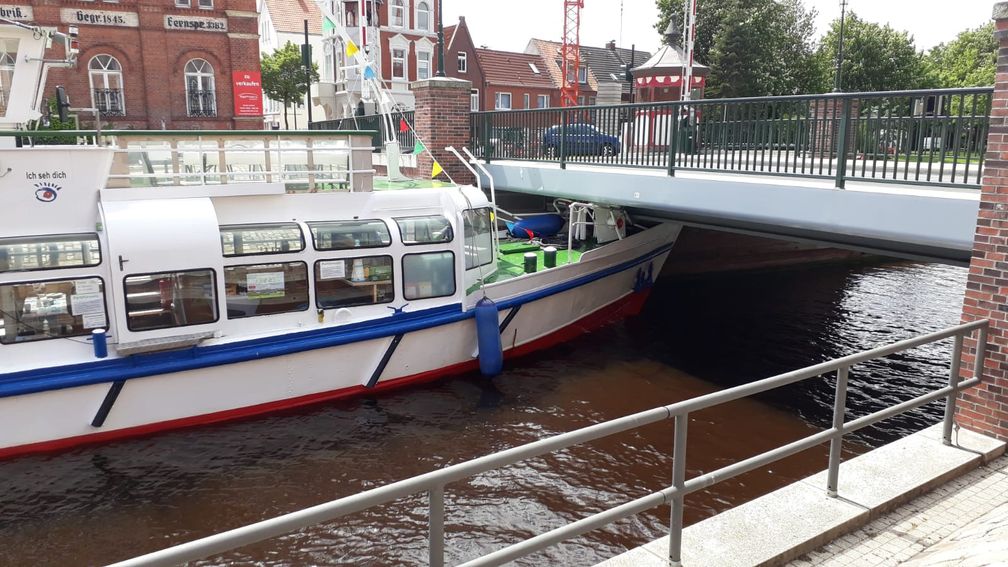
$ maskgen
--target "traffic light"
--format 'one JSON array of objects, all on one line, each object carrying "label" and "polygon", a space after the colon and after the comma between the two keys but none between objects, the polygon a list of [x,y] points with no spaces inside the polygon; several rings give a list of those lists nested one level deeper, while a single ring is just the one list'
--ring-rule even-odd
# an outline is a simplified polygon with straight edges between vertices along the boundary
[{"label": "traffic light", "polygon": [[65,91],[64,87],[60,85],[56,87],[56,107],[59,118],[61,122],[65,122],[67,119],[67,110],[70,106],[70,103]]}]

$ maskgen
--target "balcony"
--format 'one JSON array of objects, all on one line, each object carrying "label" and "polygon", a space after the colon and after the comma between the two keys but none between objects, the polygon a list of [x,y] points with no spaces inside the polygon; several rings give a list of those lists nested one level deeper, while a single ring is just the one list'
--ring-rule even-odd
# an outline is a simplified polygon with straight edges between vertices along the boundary
[{"label": "balcony", "polygon": [[94,106],[99,111],[102,116],[125,116],[124,104],[122,91],[119,89],[94,89],[92,95]]},{"label": "balcony", "polygon": [[211,90],[191,90],[187,92],[187,104],[188,116],[193,117],[217,117],[215,91]]}]

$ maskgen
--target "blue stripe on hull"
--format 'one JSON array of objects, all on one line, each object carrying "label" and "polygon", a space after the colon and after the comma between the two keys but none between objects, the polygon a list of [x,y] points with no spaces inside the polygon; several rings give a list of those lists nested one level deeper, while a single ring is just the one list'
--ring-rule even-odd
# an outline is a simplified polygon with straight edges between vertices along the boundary
[{"label": "blue stripe on hull", "polygon": [[[340,327],[296,332],[220,345],[202,346],[168,352],[136,355],[124,358],[89,362],[50,368],[28,370],[0,375],[0,398],[46,391],[197,369],[284,355],[415,332],[468,319],[473,316],[473,311],[463,311],[460,303],[411,313],[400,313],[387,318],[345,325]],[[641,257],[550,287],[497,303],[499,310],[507,309],[576,288],[631,268],[669,251],[674,244],[667,244]]]}]

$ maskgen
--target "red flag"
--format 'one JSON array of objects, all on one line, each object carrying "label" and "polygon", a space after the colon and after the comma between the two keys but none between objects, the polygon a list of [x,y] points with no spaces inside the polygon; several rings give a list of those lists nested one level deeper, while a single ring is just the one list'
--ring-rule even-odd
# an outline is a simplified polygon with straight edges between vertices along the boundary
[{"label": "red flag", "polygon": [[399,129],[400,132],[407,132],[409,128],[408,124],[405,120],[401,118],[400,120]]}]

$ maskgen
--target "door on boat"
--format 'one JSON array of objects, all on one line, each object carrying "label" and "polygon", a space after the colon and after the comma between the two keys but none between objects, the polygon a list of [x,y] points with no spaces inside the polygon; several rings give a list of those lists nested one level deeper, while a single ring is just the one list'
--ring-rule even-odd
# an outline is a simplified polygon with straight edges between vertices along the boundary
[{"label": "door on boat", "polygon": [[109,245],[109,256],[113,280],[119,352],[129,354],[131,345],[142,344],[145,351],[184,346],[212,336],[219,328],[220,312],[222,256],[217,217],[210,198],[147,199],[111,200],[103,198],[102,207]]}]

